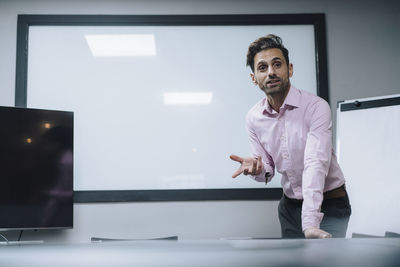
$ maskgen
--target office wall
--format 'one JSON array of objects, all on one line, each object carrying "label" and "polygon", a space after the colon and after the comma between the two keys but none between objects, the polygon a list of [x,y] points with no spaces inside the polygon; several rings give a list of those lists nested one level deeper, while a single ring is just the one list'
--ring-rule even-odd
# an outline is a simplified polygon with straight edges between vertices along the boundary
[{"label": "office wall", "polygon": [[[400,89],[397,83],[399,55],[396,50],[400,45],[400,4],[395,0],[371,1],[285,0],[276,1],[262,0],[205,0],[201,1],[189,0],[116,0],[112,1],[102,0],[30,0],[0,0],[0,105],[14,105],[14,99],[17,14],[240,14],[263,13],[326,13],[327,28],[328,68],[331,107],[335,109],[337,100],[361,97],[367,97],[399,93]],[[184,239],[205,239],[238,236],[263,236],[276,237],[280,235],[276,201],[226,201],[214,202],[199,202],[130,203],[104,204],[81,204],[75,205],[74,229],[63,231],[29,231],[21,238],[67,241],[87,241],[92,236],[123,237],[146,237],[172,235],[178,235]],[[11,238],[18,234],[10,231]]]}]

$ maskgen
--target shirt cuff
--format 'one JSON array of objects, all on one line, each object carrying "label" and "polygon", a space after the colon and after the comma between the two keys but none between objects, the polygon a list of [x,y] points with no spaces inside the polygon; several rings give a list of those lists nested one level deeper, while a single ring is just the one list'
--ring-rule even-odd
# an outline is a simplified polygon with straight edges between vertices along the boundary
[{"label": "shirt cuff", "polygon": [[307,229],[311,228],[315,228],[319,229],[320,228],[320,224],[324,215],[323,213],[319,212],[320,213],[316,212],[303,212],[302,215],[302,230],[303,232]]},{"label": "shirt cuff", "polygon": [[265,182],[267,183],[271,181],[274,175],[274,170],[268,165],[264,164],[264,166],[263,170],[259,175],[251,176],[253,179],[259,182]]}]

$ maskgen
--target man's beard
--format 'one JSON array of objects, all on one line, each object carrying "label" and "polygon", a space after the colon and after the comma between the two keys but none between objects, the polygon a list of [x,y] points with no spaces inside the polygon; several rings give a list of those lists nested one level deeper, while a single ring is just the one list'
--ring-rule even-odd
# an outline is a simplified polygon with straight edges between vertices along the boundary
[{"label": "man's beard", "polygon": [[288,90],[290,85],[289,80],[283,80],[279,78],[280,84],[276,86],[272,87],[268,87],[268,84],[264,84],[259,88],[263,91],[268,95],[272,95],[271,96],[284,93]]}]

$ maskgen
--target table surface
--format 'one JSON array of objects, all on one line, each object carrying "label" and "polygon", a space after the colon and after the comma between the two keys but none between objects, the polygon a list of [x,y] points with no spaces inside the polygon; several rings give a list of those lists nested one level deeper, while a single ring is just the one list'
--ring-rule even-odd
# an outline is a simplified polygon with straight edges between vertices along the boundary
[{"label": "table surface", "polygon": [[154,241],[122,241],[91,243],[71,243],[11,244],[6,245],[3,241],[0,246],[0,266],[115,266],[244,266],[364,266],[400,266],[400,238],[354,238],[352,239],[297,240],[264,239],[260,240],[204,240]]}]

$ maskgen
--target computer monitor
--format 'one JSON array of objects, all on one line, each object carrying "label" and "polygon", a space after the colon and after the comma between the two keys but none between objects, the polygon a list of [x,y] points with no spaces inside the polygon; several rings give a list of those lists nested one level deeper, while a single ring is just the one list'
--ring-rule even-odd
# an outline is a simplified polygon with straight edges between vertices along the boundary
[{"label": "computer monitor", "polygon": [[0,107],[0,230],[21,230],[28,229],[73,228],[73,112],[13,107]]}]

